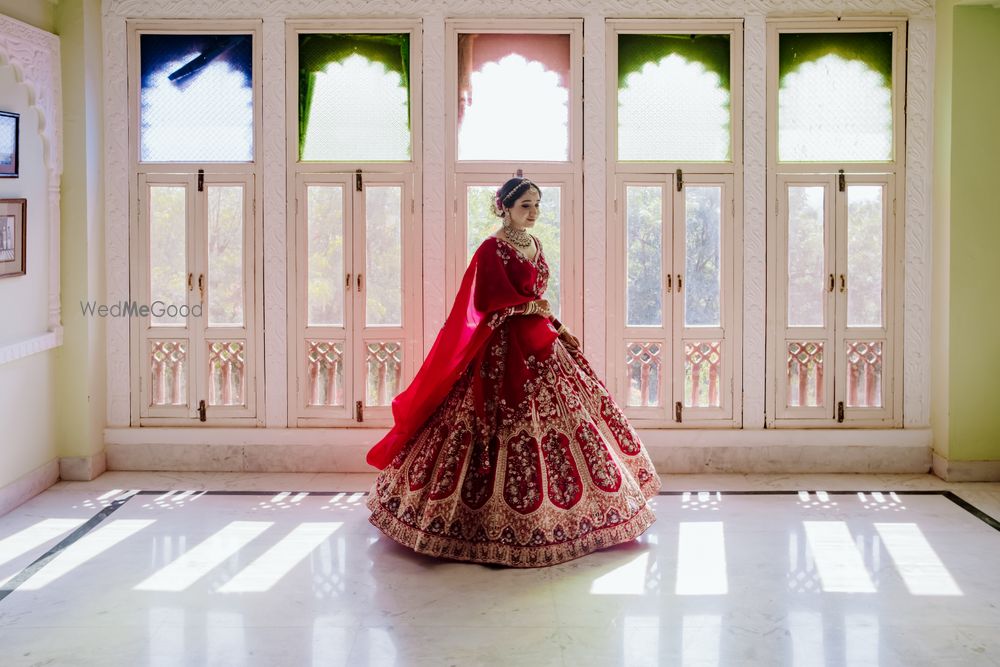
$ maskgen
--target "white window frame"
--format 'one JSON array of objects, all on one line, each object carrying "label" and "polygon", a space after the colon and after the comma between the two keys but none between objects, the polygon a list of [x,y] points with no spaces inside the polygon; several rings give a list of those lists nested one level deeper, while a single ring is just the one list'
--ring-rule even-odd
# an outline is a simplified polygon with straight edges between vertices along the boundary
[{"label": "white window frame", "polygon": [[[903,395],[903,318],[904,198],[897,190],[897,184],[905,182],[905,100],[907,19],[901,18],[846,17],[823,19],[768,19],[767,24],[767,191],[768,263],[768,290],[766,371],[765,424],[768,428],[902,427]],[[892,95],[893,134],[891,159],[886,161],[854,162],[778,162],[777,153],[778,39],[782,32],[873,32],[893,32]],[[825,199],[828,231],[832,236],[826,254],[831,265],[826,272],[836,274],[835,292],[828,292],[826,331],[813,330],[817,338],[824,335],[830,350],[824,351],[825,383],[831,403],[823,408],[788,408],[786,396],[786,298],[783,285],[786,266],[787,220],[785,186],[792,184],[825,184],[830,196]],[[839,192],[839,174],[843,172],[845,185],[882,184],[885,189],[883,327],[872,329],[846,329],[846,297],[839,288],[840,273],[846,274],[846,193]],[[883,339],[883,408],[846,408],[846,362],[843,350],[845,340]],[[838,403],[844,401],[843,419],[838,419]],[[803,340],[810,339],[803,327]]]},{"label": "white window frame", "polygon": [[[606,43],[607,155],[612,166],[608,173],[607,279],[606,284],[607,321],[606,348],[608,374],[617,400],[636,427],[664,429],[683,428],[738,428],[742,426],[742,362],[744,341],[742,336],[743,286],[743,19],[696,20],[678,19],[606,19]],[[717,337],[689,335],[682,326],[684,301],[672,286],[669,294],[664,285],[664,345],[660,367],[664,404],[656,408],[627,407],[628,372],[624,362],[625,341],[636,338],[625,324],[625,183],[664,183],[670,196],[664,212],[672,219],[664,225],[664,268],[673,268],[672,275],[684,272],[673,265],[684,257],[682,243],[684,201],[675,188],[679,170],[684,184],[723,184],[722,219],[722,327],[715,329],[722,337],[723,367],[719,408],[684,408],[678,422],[675,407],[684,394],[684,341]],[[621,161],[617,160],[618,34],[726,34],[730,36],[731,160],[715,162],[656,161]]]},{"label": "white window frame", "polygon": [[[447,19],[445,29],[445,63],[446,173],[454,175],[446,179],[446,201],[452,202],[446,211],[445,250],[445,297],[448,304],[453,301],[467,266],[467,222],[466,186],[484,183],[501,183],[520,173],[543,185],[557,185],[562,187],[560,242],[560,320],[583,341],[583,225],[582,208],[574,204],[583,192],[582,106],[583,102],[583,19],[479,19]],[[562,161],[457,160],[458,134],[457,120],[458,88],[457,48],[459,33],[544,34],[568,34],[570,38],[569,160]]]},{"label": "white window frame", "polygon": [[[356,403],[365,399],[364,342],[375,337],[380,328],[391,331],[404,342],[400,390],[410,383],[422,359],[422,208],[415,205],[421,197],[422,121],[422,21],[418,19],[342,19],[334,20],[289,20],[285,22],[286,50],[286,133],[287,191],[296,194],[288,200],[287,219],[295,222],[287,226],[288,273],[287,326],[293,336],[288,342],[288,424],[302,427],[384,428],[393,424],[390,406],[363,406],[360,422]],[[407,161],[298,161],[298,35],[315,33],[410,33],[409,61],[411,156]],[[306,397],[308,382],[304,352],[306,339],[319,337],[324,328],[305,327],[307,247],[302,242],[306,221],[305,186],[316,183],[345,183],[345,240],[345,272],[352,274],[352,299],[345,300],[345,407],[307,406]],[[403,189],[401,203],[402,246],[403,318],[402,327],[364,327],[364,280],[360,294],[357,289],[358,266],[364,266],[364,191],[356,189],[359,172],[362,185],[398,184]]]},{"label": "white window frame", "polygon": [[[205,232],[204,211],[200,211],[195,178],[202,171],[206,183],[245,185],[244,274],[245,339],[246,387],[245,407],[206,406],[206,422],[198,418],[198,400],[207,399],[207,368],[198,368],[204,342],[218,337],[189,327],[188,385],[189,405],[187,409],[154,408],[147,405],[150,379],[145,356],[150,335],[149,318],[131,318],[130,326],[130,425],[135,426],[262,426],[264,422],[263,289],[263,248],[256,240],[263,237],[263,219],[257,203],[261,198],[262,118],[263,114],[262,89],[263,66],[262,21],[258,19],[218,20],[171,19],[167,20],[126,20],[128,88],[129,212],[130,247],[129,252],[130,298],[143,304],[148,294],[148,239],[145,221],[148,211],[145,184],[185,184],[188,189],[188,212],[187,255],[190,268],[205,267],[204,249],[197,247],[193,233]],[[139,161],[140,85],[140,34],[252,34],[252,80],[254,153],[252,160],[241,162],[171,162]],[[194,303],[189,289],[189,304]]]}]

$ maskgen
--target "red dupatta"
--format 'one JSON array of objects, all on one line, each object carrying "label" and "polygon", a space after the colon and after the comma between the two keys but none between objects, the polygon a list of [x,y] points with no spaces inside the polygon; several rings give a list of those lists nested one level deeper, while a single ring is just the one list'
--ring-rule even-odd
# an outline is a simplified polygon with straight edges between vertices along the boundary
[{"label": "red dupatta", "polygon": [[[476,251],[465,274],[450,313],[423,364],[409,386],[392,401],[392,409],[395,425],[367,454],[367,463],[380,469],[387,467],[409,440],[437,408],[495,330],[512,311],[508,309],[536,300],[535,285],[537,271],[520,271],[506,265],[516,253],[512,247],[502,247],[503,242],[491,236]],[[529,260],[522,258],[515,260],[533,268]]]}]

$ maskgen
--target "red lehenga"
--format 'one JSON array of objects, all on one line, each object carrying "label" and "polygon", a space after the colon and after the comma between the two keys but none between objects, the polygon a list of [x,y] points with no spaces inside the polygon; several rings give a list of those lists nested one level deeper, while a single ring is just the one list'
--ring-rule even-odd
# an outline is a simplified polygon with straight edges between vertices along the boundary
[{"label": "red lehenga", "polygon": [[533,262],[505,241],[490,236],[474,254],[446,323],[412,384],[393,401],[394,427],[368,454],[368,462],[382,470],[369,495],[370,521],[391,538],[419,552],[445,558],[522,567],[553,565],[638,537],[655,519],[646,501],[657,494],[661,483],[634,430],[579,350],[564,346],[551,322],[543,316],[514,314],[516,307],[541,297],[547,286],[549,270],[540,246]]}]

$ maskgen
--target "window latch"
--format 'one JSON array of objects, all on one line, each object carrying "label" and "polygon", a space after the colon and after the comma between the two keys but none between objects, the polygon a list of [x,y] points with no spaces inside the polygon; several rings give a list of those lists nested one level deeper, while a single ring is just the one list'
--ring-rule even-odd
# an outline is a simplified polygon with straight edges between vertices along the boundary
[{"label": "window latch", "polygon": [[204,422],[206,421],[206,403],[204,399],[199,401],[198,411],[199,415],[199,421]]},{"label": "window latch", "polygon": [[204,169],[199,169],[197,173],[197,190],[201,193],[204,189]]},{"label": "window latch", "polygon": [[682,423],[682,413],[683,407],[682,402],[678,401],[675,404],[674,416],[677,423]]},{"label": "window latch", "polygon": [[357,169],[355,173],[356,179],[356,191],[360,192],[363,190],[362,173],[362,169]]},{"label": "window latch", "polygon": [[364,422],[364,409],[363,402],[359,400],[360,401],[356,401],[356,421],[360,422]]}]

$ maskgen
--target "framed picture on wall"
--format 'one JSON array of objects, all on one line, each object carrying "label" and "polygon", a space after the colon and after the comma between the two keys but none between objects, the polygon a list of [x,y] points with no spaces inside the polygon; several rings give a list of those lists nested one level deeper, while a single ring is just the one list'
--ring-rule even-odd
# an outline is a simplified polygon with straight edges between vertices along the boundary
[{"label": "framed picture on wall", "polygon": [[19,113],[0,111],[0,177],[18,178],[19,132]]},{"label": "framed picture on wall", "polygon": [[26,274],[26,199],[0,199],[0,278],[11,277]]}]

